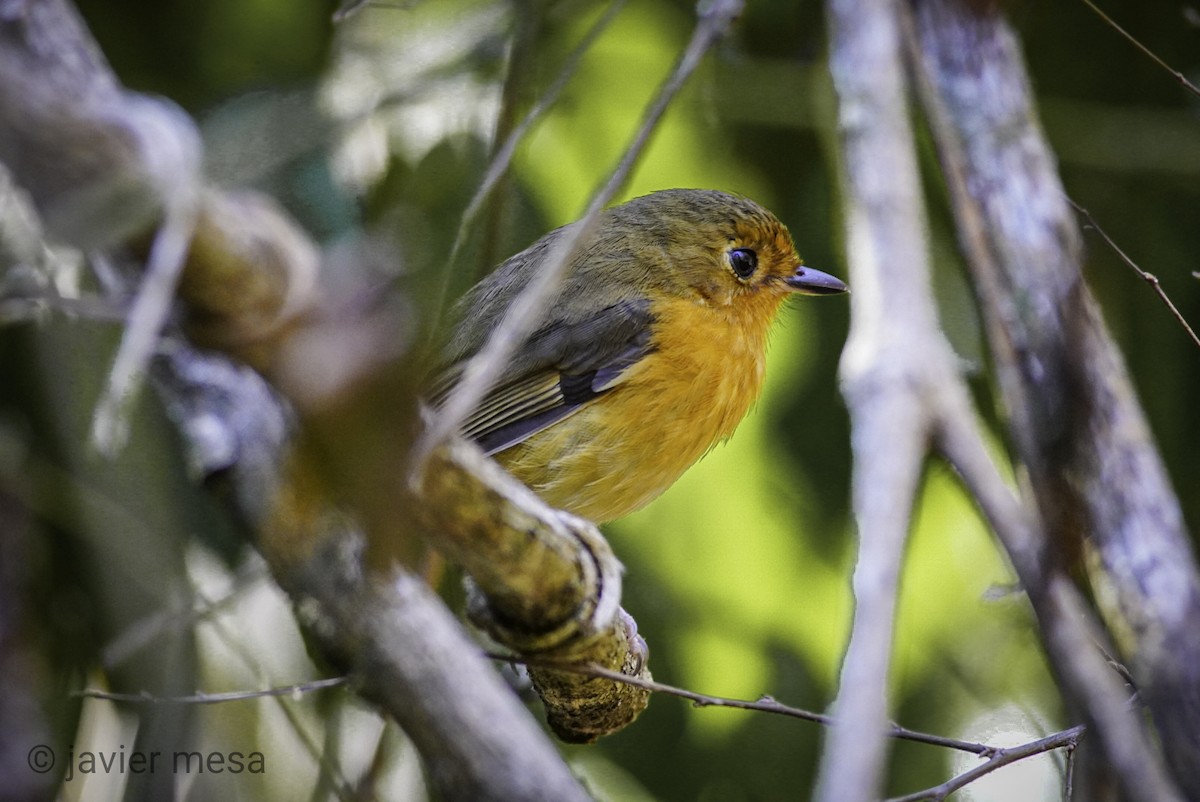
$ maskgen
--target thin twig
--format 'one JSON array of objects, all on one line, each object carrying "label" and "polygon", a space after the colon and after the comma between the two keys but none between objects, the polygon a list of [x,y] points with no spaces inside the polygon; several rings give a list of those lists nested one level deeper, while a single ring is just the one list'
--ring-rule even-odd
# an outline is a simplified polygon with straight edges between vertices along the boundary
[{"label": "thin twig", "polygon": [[[267,692],[245,692],[245,698],[270,698],[287,721],[294,735],[314,763],[320,766],[323,773],[328,777],[334,793],[341,802],[350,802],[355,798],[349,781],[331,753],[322,747],[292,702],[296,701],[301,693],[336,686],[349,680],[345,676],[323,680],[317,680],[289,687],[274,689]],[[217,636],[241,661],[244,667],[258,675],[265,685],[269,680],[257,653],[241,638],[231,630],[227,622],[228,616],[212,616],[208,622]],[[226,694],[197,694],[201,696],[220,697],[216,701],[238,701],[239,697],[237,691]],[[195,594],[205,606],[211,607],[213,603],[196,590]]]},{"label": "thin twig", "polygon": [[[1085,725],[1078,725],[1019,746],[1003,748],[916,731],[891,723],[886,737],[962,751],[978,755],[986,759],[985,763],[938,786],[888,801],[893,802],[919,802],[923,800],[943,800],[952,793],[991,772],[1024,759],[1061,748],[1067,748],[1066,800],[1070,800],[1074,750],[1086,729]],[[592,665],[548,663],[505,655],[489,654],[491,658],[515,664],[534,664],[633,685],[647,690],[688,700],[696,707],[719,707],[777,714],[827,726],[832,725],[833,717],[783,704],[767,694],[753,701],[708,695]]]},{"label": "thin twig", "polygon": [[[104,644],[100,650],[100,665],[106,670],[111,671],[120,666],[164,634],[174,634],[206,620],[212,620],[220,613],[243,599],[245,594],[252,584],[269,581],[269,573],[265,564],[260,561],[255,561],[238,569],[230,590],[217,599],[207,599],[197,590],[193,590],[196,599],[184,609],[163,609],[131,622]],[[149,524],[142,520],[142,525],[149,529]]]},{"label": "thin twig", "polygon": [[1132,269],[1140,278],[1152,287],[1158,296],[1188,335],[1197,348],[1200,348],[1200,339],[1181,313],[1165,292],[1158,278],[1154,275],[1140,268],[1116,243],[1100,226],[1089,211],[1068,197],[1067,202],[1081,215],[1086,219],[1087,225],[1097,232],[1100,236],[1126,265]]},{"label": "thin twig", "polygon": [[75,318],[107,322],[120,322],[126,319],[127,312],[120,305],[109,300],[90,295],[77,298],[66,297],[49,292],[38,294],[25,294],[17,296],[0,297],[0,325],[7,325],[41,319],[50,310]]},{"label": "thin twig", "polygon": [[627,0],[613,0],[605,12],[592,27],[564,62],[556,79],[515,128],[509,133],[491,161],[483,181],[464,211],[451,256],[452,263],[483,205],[506,173],[518,146],[533,125],[551,108],[576,72],[583,57],[624,6]]},{"label": "thin twig", "polygon": [[163,223],[152,244],[146,270],[130,311],[128,322],[111,369],[108,382],[95,408],[91,433],[91,444],[100,454],[111,457],[122,448],[128,436],[130,411],[158,343],[160,334],[170,312],[179,278],[184,266],[195,225],[197,209],[193,198],[184,197],[167,209]]},{"label": "thin twig", "polygon": [[[451,266],[457,265],[468,235],[474,228],[478,215],[496,187],[507,172],[517,148],[532,127],[557,101],[559,96],[574,75],[583,57],[625,4],[626,0],[613,0],[609,7],[564,62],[556,79],[520,122],[508,135],[491,160],[482,182],[463,212],[447,264]],[[444,273],[444,279],[438,287],[438,294],[432,306],[432,312],[435,316],[433,330],[437,328],[436,323],[444,311],[445,297],[453,271],[448,269]]]},{"label": "thin twig", "polygon": [[484,347],[465,364],[461,380],[438,415],[430,423],[413,448],[409,482],[417,485],[433,450],[457,430],[498,378],[511,357],[532,331],[544,306],[549,303],[577,249],[591,232],[602,210],[616,195],[623,185],[665,111],[708,50],[726,31],[743,7],[743,0],[715,0],[702,15],[687,47],[645,114],[640,128],[607,181],[594,195],[584,216],[557,241],[548,254],[544,265],[513,302]]},{"label": "thin twig", "polygon": [[1071,802],[1073,795],[1073,785],[1076,749],[1076,745],[1067,745],[1064,761],[1064,771],[1063,802]]},{"label": "thin twig", "polygon": [[344,0],[331,18],[334,23],[341,23],[368,7],[402,11],[407,10],[416,5],[416,0],[410,0],[406,2],[387,2],[383,0]]},{"label": "thin twig", "polygon": [[[487,654],[490,658],[514,664],[535,665],[605,679],[688,700],[696,707],[719,707],[775,714],[829,726],[833,720],[831,716],[806,710],[781,703],[767,694],[753,701],[708,695],[651,680],[624,674],[595,665],[553,663],[522,657],[494,654]],[[997,747],[912,730],[891,722],[885,734],[888,737],[961,751],[988,758],[1004,750]]]},{"label": "thin twig", "polygon": [[1085,730],[1084,724],[1076,726],[1026,744],[1016,747],[997,750],[986,762],[937,786],[900,797],[891,798],[887,802],[922,802],[929,800],[940,802],[956,791],[984,776],[998,769],[1024,759],[1061,748],[1074,749]]},{"label": "thin twig", "polygon": [[[185,611],[165,611],[134,623],[102,649],[103,665],[110,667],[118,664],[170,628],[179,628],[207,621],[221,641],[241,661],[243,666],[266,680],[265,674],[257,655],[226,627],[218,614],[242,599],[250,583],[261,581],[266,575],[266,565],[255,561],[247,570],[240,570],[230,591],[217,599],[209,599],[198,589],[192,589],[196,601]],[[334,680],[322,680],[265,692],[254,691],[219,694],[198,694],[187,697],[157,698],[144,694],[125,694],[100,691],[81,691],[78,696],[134,702],[148,702],[153,701],[202,704],[236,701],[245,698],[271,697],[291,727],[295,736],[312,760],[330,776],[334,792],[340,800],[354,799],[350,784],[328,753],[318,743],[288,699],[299,693],[337,685],[345,681],[345,677]]]},{"label": "thin twig", "polygon": [[348,677],[344,676],[311,681],[288,686],[271,688],[262,690],[213,693],[199,692],[191,695],[177,696],[157,696],[147,693],[134,694],[109,692],[97,689],[84,689],[73,693],[72,697],[97,699],[125,703],[160,704],[213,704],[271,697],[291,697],[329,688],[345,685],[349,681]]},{"label": "thin twig", "polygon": [[1093,646],[1103,657],[1108,665],[1128,686],[1132,691],[1131,704],[1136,704],[1138,689],[1137,683],[1128,667],[1110,652],[1106,644],[1097,638],[1093,638]]},{"label": "thin twig", "polygon": [[1090,0],[1081,0],[1107,24],[1115,30],[1154,62],[1169,73],[1185,88],[1200,97],[1200,89],[1193,84],[1179,71],[1170,66],[1152,51],[1129,33],[1107,15]]},{"label": "thin twig", "polygon": [[[499,103],[495,116],[493,133],[488,153],[489,162],[493,160],[517,122],[521,101],[529,96],[529,88],[538,58],[537,50],[544,33],[545,23],[540,14],[526,14],[516,13],[513,17],[504,78],[500,86]],[[445,283],[454,272],[469,277],[472,283],[492,268],[499,259],[497,250],[506,198],[492,193],[480,222],[472,226],[479,234],[480,246],[468,270],[460,269],[452,262],[442,274]],[[497,178],[497,188],[503,181],[504,175]]]}]

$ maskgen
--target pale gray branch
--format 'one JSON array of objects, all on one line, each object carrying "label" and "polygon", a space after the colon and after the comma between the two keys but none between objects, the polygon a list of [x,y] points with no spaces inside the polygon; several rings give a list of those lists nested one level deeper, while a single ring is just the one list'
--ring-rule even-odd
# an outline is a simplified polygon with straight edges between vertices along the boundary
[{"label": "pale gray branch", "polygon": [[932,419],[926,398],[952,356],[937,331],[930,291],[926,226],[904,90],[899,32],[888,0],[830,0],[831,73],[838,100],[852,312],[850,336],[841,360],[841,379],[852,422],[853,472],[853,507],[859,532],[858,559],[854,575],[855,611],[851,639],[843,663],[833,723],[821,763],[816,799],[826,802],[865,802],[879,797],[888,747],[885,736],[889,717],[887,690],[899,574],[912,509],[928,448]]},{"label": "pale gray branch", "polygon": [[[1144,667],[1138,681],[1158,689],[1162,744],[1184,785],[1200,764],[1191,754],[1197,732],[1195,626],[1196,575],[1177,510],[1117,354],[1078,275],[1078,234],[1067,215],[1052,160],[1034,120],[1016,43],[993,11],[954,0],[914,0],[916,27],[891,0],[830,0],[831,68],[839,100],[853,320],[841,372],[853,426],[855,511],[861,539],[855,582],[857,608],[829,744],[823,758],[818,799],[854,802],[877,798],[884,750],[880,720],[887,706],[883,686],[891,634],[894,587],[915,479],[931,438],[960,472],[1006,549],[1032,604],[1065,697],[1086,712],[1109,759],[1133,799],[1179,799],[1140,726],[1121,682],[1094,645],[1104,635],[1054,550],[1088,530],[1104,571],[1099,596],[1119,612],[1115,632],[1133,632],[1134,664]],[[1012,435],[1027,466],[1037,510],[1028,509],[1005,484],[989,455],[954,356],[938,330],[928,285],[925,233],[898,49],[902,29],[929,84],[926,98],[990,335],[1002,389],[1013,416]]]},{"label": "pale gray branch", "polygon": [[[1200,796],[1200,594],[1200,577],[1175,497],[1120,356],[1082,279],[1080,236],[1034,110],[1017,40],[995,9],[955,0],[912,0],[915,57],[962,244],[979,297],[1013,442],[1049,541],[1041,545],[1043,559],[1061,565],[1083,560],[1100,610],[1152,712],[1160,746],[1187,797]],[[1131,798],[1163,800],[1176,796],[1154,750],[1132,718],[1104,708],[1068,678],[1078,667],[1055,660],[1069,698],[1079,698],[1087,716],[1123,726],[1096,726],[1096,735]],[[1048,648],[1055,653],[1055,632],[1045,630]],[[1039,588],[1026,587],[1035,603]]]}]

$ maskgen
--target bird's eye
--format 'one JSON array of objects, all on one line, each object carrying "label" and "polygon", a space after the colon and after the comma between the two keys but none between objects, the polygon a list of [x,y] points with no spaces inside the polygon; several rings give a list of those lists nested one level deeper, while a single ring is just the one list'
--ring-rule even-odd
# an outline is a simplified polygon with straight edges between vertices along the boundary
[{"label": "bird's eye", "polygon": [[733,249],[729,254],[729,259],[732,270],[740,279],[747,279],[755,272],[758,262],[757,255],[754,250],[746,248]]}]

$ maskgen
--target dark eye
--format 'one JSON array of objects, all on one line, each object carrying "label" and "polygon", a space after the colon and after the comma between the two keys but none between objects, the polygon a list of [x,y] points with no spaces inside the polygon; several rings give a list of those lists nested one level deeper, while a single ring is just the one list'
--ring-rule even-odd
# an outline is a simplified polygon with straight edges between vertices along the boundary
[{"label": "dark eye", "polygon": [[748,278],[756,271],[758,260],[755,250],[744,248],[733,249],[729,254],[729,259],[732,269],[737,276],[742,279]]}]

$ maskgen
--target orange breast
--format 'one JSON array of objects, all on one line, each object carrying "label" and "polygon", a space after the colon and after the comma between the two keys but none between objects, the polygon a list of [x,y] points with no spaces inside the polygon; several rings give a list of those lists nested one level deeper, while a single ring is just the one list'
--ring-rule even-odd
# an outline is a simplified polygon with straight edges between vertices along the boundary
[{"label": "orange breast", "polygon": [[500,462],[550,504],[598,522],[610,521],[642,507],[672,484],[717,442],[729,437],[756,399],[762,384],[767,333],[781,298],[769,298],[745,308],[702,306],[687,300],[665,300],[655,303],[654,351],[635,366],[628,380],[559,423],[496,456]]}]

